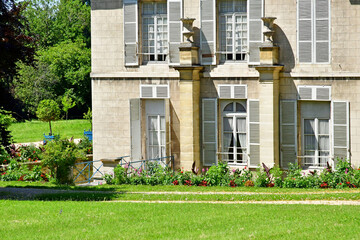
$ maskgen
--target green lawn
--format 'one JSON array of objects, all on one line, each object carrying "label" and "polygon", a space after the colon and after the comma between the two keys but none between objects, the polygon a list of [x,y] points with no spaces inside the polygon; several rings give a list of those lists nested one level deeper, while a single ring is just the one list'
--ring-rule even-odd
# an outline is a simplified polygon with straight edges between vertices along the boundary
[{"label": "green lawn", "polygon": [[[29,121],[17,123],[13,123],[9,128],[13,137],[14,142],[17,143],[34,142],[43,140],[43,136],[44,132],[47,136],[49,133],[49,125],[47,122],[43,122],[35,120]],[[60,138],[72,138],[70,137],[79,138],[83,138],[83,131],[90,129],[90,124],[88,120],[63,120],[52,122],[53,134],[60,134]]]},{"label": "green lawn", "polygon": [[170,203],[166,204],[154,203],[85,202],[57,201],[53,202],[39,201],[19,201],[1,200],[0,205],[0,227],[1,239],[137,239],[356,239],[360,239],[359,224],[360,218],[359,214],[360,206],[288,205],[263,205],[241,204],[232,205],[218,204],[182,204]]}]

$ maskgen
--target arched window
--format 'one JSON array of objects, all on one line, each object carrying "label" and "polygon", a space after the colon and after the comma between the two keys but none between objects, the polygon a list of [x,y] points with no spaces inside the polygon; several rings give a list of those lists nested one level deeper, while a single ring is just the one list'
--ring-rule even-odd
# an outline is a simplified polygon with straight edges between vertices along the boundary
[{"label": "arched window", "polygon": [[226,161],[230,164],[246,164],[247,158],[247,135],[246,112],[246,102],[235,101],[229,103],[223,108],[222,117],[222,160]]}]

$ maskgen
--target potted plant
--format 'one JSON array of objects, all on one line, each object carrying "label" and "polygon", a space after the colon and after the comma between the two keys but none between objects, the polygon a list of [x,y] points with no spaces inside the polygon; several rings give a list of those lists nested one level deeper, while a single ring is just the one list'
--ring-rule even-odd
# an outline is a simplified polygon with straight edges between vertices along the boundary
[{"label": "potted plant", "polygon": [[59,119],[61,110],[60,110],[59,106],[56,101],[48,99],[46,100],[42,100],[38,106],[36,113],[37,116],[40,121],[49,122],[50,133],[47,135],[44,134],[45,139],[44,142],[49,141],[47,140],[52,140],[60,136],[54,136],[52,132],[51,121],[55,121]]}]

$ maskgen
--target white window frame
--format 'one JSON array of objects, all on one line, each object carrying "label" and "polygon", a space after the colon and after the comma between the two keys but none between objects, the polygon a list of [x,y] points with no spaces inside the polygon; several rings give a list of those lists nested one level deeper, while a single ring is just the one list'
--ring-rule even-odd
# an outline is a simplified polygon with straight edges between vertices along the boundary
[{"label": "white window frame", "polygon": [[[155,1],[153,2],[142,2],[141,7],[142,12],[141,17],[141,23],[142,35],[141,39],[142,59],[143,64],[156,63],[168,63],[169,59],[169,26],[168,15],[167,10],[168,12],[167,2],[159,2]],[[147,18],[153,18],[154,20],[154,46],[150,46],[154,48],[154,53],[145,52],[145,47],[149,48],[150,45],[146,46],[144,45],[145,41],[150,41],[144,39],[145,30],[144,19]],[[157,28],[157,19],[160,18],[166,19],[167,23],[162,25],[167,27],[167,31],[160,32],[163,34],[167,33],[167,37],[166,37],[161,40],[167,42],[161,47],[164,51],[163,53],[159,53],[157,50],[158,41],[157,36],[158,35]],[[143,9],[144,5],[147,4],[154,4],[155,12],[157,12],[157,7],[158,3],[161,3],[166,5],[165,10],[166,8],[166,13],[162,14],[145,15]],[[163,56],[164,58],[163,60],[159,60],[159,56]],[[150,56],[151,56],[154,55],[154,60],[150,60]],[[145,59],[147,58],[144,56],[149,56],[149,59]]]},{"label": "white window frame", "polygon": [[[218,28],[218,32],[217,36],[219,43],[219,51],[216,52],[219,53],[219,61],[222,63],[241,62],[245,62],[245,63],[249,61],[249,0],[245,0],[246,2],[246,13],[235,12],[229,13],[222,13],[220,12],[220,8],[221,0],[217,3],[218,8],[217,13],[218,19],[217,21],[219,26]],[[237,52],[236,49],[235,45],[236,41],[235,33],[236,33],[235,29],[236,25],[235,23],[237,15],[241,17],[246,16],[246,32],[247,30],[246,39],[246,51],[244,52]],[[230,52],[226,51],[227,46],[226,43],[226,36],[224,40],[221,37],[222,30],[221,27],[221,18],[223,15],[225,17],[230,16],[232,17],[232,52]],[[244,54],[244,59],[238,60],[236,60],[236,55],[238,54]],[[232,54],[232,58],[231,60],[227,60],[227,56],[228,54]],[[225,40],[225,52],[221,50],[223,46],[222,44]],[[233,9],[235,9],[235,1],[237,0],[233,0]],[[226,55],[224,60],[223,61],[222,56]],[[225,29],[226,27],[226,19],[225,21]],[[226,29],[225,31],[225,36],[226,34]]]},{"label": "white window frame", "polygon": [[[332,122],[331,118],[316,118],[318,117],[311,118],[307,117],[303,118],[302,116],[301,121],[301,135],[302,139],[301,143],[302,149],[302,160],[304,160],[307,158],[313,158],[314,160],[312,164],[312,165],[307,164],[306,166],[304,161],[302,164],[304,167],[313,168],[322,168],[326,166],[324,165],[320,165],[320,160],[321,156],[319,156],[319,140],[318,142],[319,136],[319,120],[328,120],[328,130],[329,144],[328,149],[329,147],[329,153],[327,157],[323,157],[329,159],[325,162],[329,162],[332,158],[332,137],[331,132],[332,126]],[[314,155],[305,155],[305,120],[314,120],[314,130],[315,140],[316,138],[315,146]]]},{"label": "white window frame", "polygon": [[[232,118],[233,123],[233,127],[232,136],[234,140],[235,138],[234,148],[233,146],[234,152],[232,152],[232,153],[234,157],[232,161],[233,162],[228,162],[229,166],[247,166],[248,164],[248,148],[249,150],[248,141],[249,134],[248,119],[248,112],[246,100],[242,101],[238,101],[234,100],[236,101],[222,101],[220,105],[221,107],[221,127],[220,125],[221,133],[221,144],[222,152],[218,153],[220,156],[227,155],[230,153],[224,151],[224,130],[223,128],[224,118]],[[243,159],[241,160],[237,160],[237,143],[236,145],[237,138],[234,136],[237,136],[237,130],[236,123],[238,118],[241,118],[245,119],[245,124],[246,128],[245,132],[246,136],[245,144],[246,142],[246,147],[241,147],[243,151],[243,153],[239,153],[242,155]],[[238,103],[242,105],[246,110],[246,111],[247,112],[243,113],[236,112],[236,103]],[[229,105],[231,102],[233,105],[233,111],[231,112],[224,111],[225,107]],[[226,160],[224,159],[224,161],[228,161]],[[223,157],[220,158],[223,159]]]},{"label": "white window frame", "polygon": [[[316,20],[325,20],[323,19],[316,19],[315,13],[316,11],[316,6],[315,1],[317,0],[311,0],[311,19],[302,19],[305,20],[311,20],[311,25],[312,31],[311,35],[312,51],[312,58],[311,62],[300,62],[299,59],[299,55],[300,51],[299,46],[300,41],[299,34],[299,19],[300,21],[299,14],[299,1],[297,0],[297,59],[300,64],[330,64],[331,58],[331,5],[330,0],[328,2],[329,17],[327,20],[329,21],[328,32],[328,41],[323,41],[324,42],[328,42],[329,48],[329,61],[327,62],[316,62]],[[303,41],[303,40],[300,42],[310,42],[308,41]]]},{"label": "white window frame", "polygon": [[[165,157],[166,155],[166,128],[164,125],[165,129],[163,130],[161,130],[161,118],[164,118],[165,125],[166,125],[165,119],[165,115],[160,114],[154,115],[156,114],[147,114],[147,140],[146,144],[147,150],[147,158],[149,159],[153,159]],[[157,117],[157,126],[158,128],[159,129],[155,130],[157,134],[157,140],[159,144],[157,145],[158,149],[158,152],[159,156],[157,157],[151,156],[150,158],[150,147],[156,147],[156,145],[150,145],[150,123],[149,118],[151,117]],[[161,133],[164,132],[165,138],[165,142],[163,143],[162,144],[161,137]],[[164,148],[165,154],[163,157],[161,149]]]}]

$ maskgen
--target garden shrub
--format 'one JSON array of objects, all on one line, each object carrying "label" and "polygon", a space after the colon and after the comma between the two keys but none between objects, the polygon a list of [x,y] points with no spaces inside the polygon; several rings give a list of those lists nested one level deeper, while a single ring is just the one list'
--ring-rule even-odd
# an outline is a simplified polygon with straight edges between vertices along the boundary
[{"label": "garden shrub", "polygon": [[114,178],[115,184],[121,185],[122,184],[126,184],[128,182],[126,169],[120,165],[117,165],[114,170]]},{"label": "garden shrub", "polygon": [[229,170],[228,166],[226,162],[219,161],[217,166],[211,166],[209,170],[206,173],[205,177],[205,181],[211,186],[226,186],[228,185],[230,181],[230,177]]},{"label": "garden shrub", "polygon": [[42,160],[42,165],[49,168],[51,176],[55,177],[56,183],[61,184],[71,184],[73,181],[71,174],[72,168],[78,158],[81,161],[85,161],[86,157],[84,153],[79,150],[74,142],[70,140],[64,139],[59,140],[49,141],[45,147],[45,151],[41,154]]},{"label": "garden shrub", "polygon": [[92,142],[87,138],[83,138],[85,139],[81,139],[77,145],[77,146],[80,150],[84,152],[84,154],[93,154],[93,149]]},{"label": "garden shrub", "polygon": [[15,160],[11,160],[7,167],[7,168],[2,174],[1,172],[0,179],[3,181],[39,181],[43,179],[42,176],[41,167],[39,166],[34,166],[31,170],[25,165],[21,165]]}]

